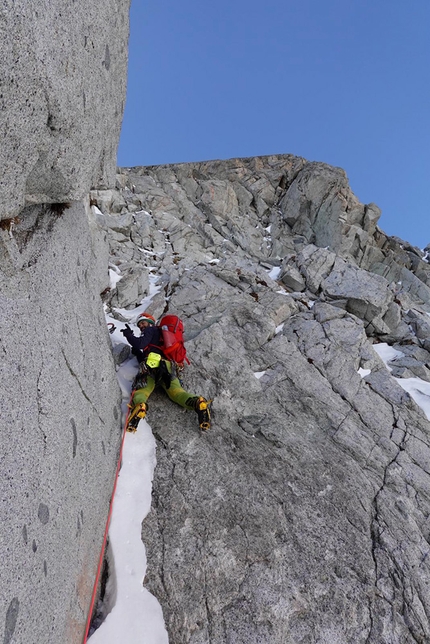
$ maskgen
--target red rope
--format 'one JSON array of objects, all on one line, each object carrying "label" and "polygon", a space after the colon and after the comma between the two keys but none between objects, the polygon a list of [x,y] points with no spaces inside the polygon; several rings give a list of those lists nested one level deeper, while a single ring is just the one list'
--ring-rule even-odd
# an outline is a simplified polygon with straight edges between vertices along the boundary
[{"label": "red rope", "polygon": [[[83,642],[83,644],[86,644],[87,640],[96,599],[98,586],[101,573],[108,534],[109,527],[112,514],[113,504],[119,474],[122,462],[122,456],[127,424],[130,411],[130,407],[127,414],[121,442],[119,457],[116,470],[113,488],[112,492],[107,520],[105,528],[102,546],[91,599]],[[131,400],[134,393],[134,390],[131,395]]]}]

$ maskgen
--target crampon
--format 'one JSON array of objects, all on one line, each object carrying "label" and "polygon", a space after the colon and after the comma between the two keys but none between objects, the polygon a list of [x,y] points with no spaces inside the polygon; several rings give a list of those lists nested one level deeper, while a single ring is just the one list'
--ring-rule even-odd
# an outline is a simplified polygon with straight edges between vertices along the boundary
[{"label": "crampon", "polygon": [[139,403],[134,406],[129,415],[127,420],[126,431],[132,433],[136,432],[139,421],[145,417],[147,411],[147,407],[146,403]]},{"label": "crampon", "polygon": [[210,429],[210,405],[212,400],[207,401],[204,397],[199,397],[196,401],[195,409],[198,415],[199,426],[202,431],[206,431]]}]

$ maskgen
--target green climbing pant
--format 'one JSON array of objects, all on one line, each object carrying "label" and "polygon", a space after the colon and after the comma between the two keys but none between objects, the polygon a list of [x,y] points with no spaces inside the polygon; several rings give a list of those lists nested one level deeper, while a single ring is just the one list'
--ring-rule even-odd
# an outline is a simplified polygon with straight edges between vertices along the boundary
[{"label": "green climbing pant", "polygon": [[[170,382],[170,386],[167,387],[166,383],[162,379],[157,383],[155,378],[149,373],[146,378],[146,385],[142,388],[136,389],[133,396],[133,405],[136,405],[140,403],[146,403],[149,397],[157,385],[158,384],[164,389],[171,400],[186,409],[195,410],[195,402],[198,396],[191,394],[184,390],[178,378],[174,377]],[[172,367],[170,361],[164,360],[165,364],[170,375],[172,373]]]}]

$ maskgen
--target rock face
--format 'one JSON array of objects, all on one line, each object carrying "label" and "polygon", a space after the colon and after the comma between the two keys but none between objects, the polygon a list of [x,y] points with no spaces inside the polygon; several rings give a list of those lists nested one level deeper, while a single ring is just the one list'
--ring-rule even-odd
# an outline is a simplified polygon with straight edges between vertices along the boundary
[{"label": "rock face", "polygon": [[149,419],[158,443],[152,510],[141,529],[149,560],[145,586],[160,599],[171,643],[297,644],[315,642],[330,644],[430,642],[429,611],[430,422],[385,366],[373,346],[385,341],[401,352],[392,364],[396,376],[427,376],[430,365],[428,331],[430,268],[421,251],[378,230],[378,207],[361,205],[350,191],[344,171],[290,156],[271,157],[120,170],[116,191],[92,193],[92,204],[100,206],[96,221],[109,234],[110,266],[122,279],[104,296],[119,319],[118,307],[133,308],[148,292],[148,285],[157,280],[161,288],[148,308],[156,316],[167,310],[184,318],[191,362],[184,375],[186,389],[213,399],[213,428],[201,436],[194,415],[175,406],[157,391],[151,399]]},{"label": "rock face", "polygon": [[36,2],[4,2],[1,11],[1,139],[0,278],[1,496],[0,552],[2,564],[0,599],[0,627],[4,644],[27,644],[33,642],[78,644],[82,643],[102,542],[119,449],[121,420],[120,397],[100,295],[109,283],[107,246],[103,235],[90,219],[89,188],[109,188],[114,177],[117,144],[125,94],[129,0]]},{"label": "rock face", "polygon": [[10,260],[2,268],[0,291],[2,322],[0,379],[2,395],[2,510],[1,545],[3,566],[0,602],[6,642],[81,642],[98,561],[117,456],[120,425],[120,400],[99,293],[105,266],[97,259],[88,224],[88,215],[82,204],[76,204],[56,217],[47,206],[32,207],[26,215],[27,229],[17,229],[10,238],[8,231],[1,231],[2,253],[7,248]]},{"label": "rock face", "polygon": [[35,0],[30,3],[20,0],[3,3],[0,22],[2,81],[0,104],[3,115],[0,132],[2,143],[0,158],[0,190],[2,197],[1,218],[10,218],[17,215],[25,203],[69,202],[80,199],[90,188],[109,187],[114,179],[116,164],[116,150],[123,113],[126,78],[129,0],[75,0],[69,3]]}]

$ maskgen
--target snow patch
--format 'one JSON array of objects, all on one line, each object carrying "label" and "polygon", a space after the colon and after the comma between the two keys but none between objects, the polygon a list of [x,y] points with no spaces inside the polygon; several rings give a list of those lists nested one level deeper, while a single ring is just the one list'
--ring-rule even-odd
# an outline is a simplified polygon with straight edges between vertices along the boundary
[{"label": "snow patch", "polygon": [[[419,378],[395,378],[396,382],[406,391],[423,411],[428,419],[430,420],[430,383],[427,382]],[[387,363],[391,360],[399,356],[405,355],[400,351],[394,349],[385,343],[382,343],[372,346],[384,362],[388,370],[392,370]]]},{"label": "snow patch", "polygon": [[[91,631],[88,640],[91,644],[117,644],[122,641],[131,644],[169,644],[161,608],[156,598],[143,587],[143,582],[146,571],[146,551],[141,539],[141,523],[150,510],[153,474],[156,465],[155,442],[150,426],[145,419],[140,421],[137,432],[125,435],[122,456],[122,463],[112,507],[112,515],[109,530],[109,546],[107,553],[109,568],[109,577],[103,602],[98,608],[99,620],[100,625]],[[117,372],[118,381],[123,395],[122,414],[122,422],[124,426],[132,384],[138,364],[134,357],[122,363]],[[124,339],[120,331],[125,326],[105,313],[107,323],[115,323],[116,329],[110,337],[114,344],[125,344]]]},{"label": "snow patch", "polygon": [[101,625],[90,637],[91,644],[117,644],[121,642],[153,644],[168,644],[168,638],[163,619],[161,607],[156,599],[142,586],[146,570],[146,553],[141,538],[141,521],[149,513],[151,502],[151,486],[155,464],[155,440],[146,420],[141,420],[136,434],[126,434],[124,442],[122,464],[117,484],[109,533],[110,551],[109,562],[110,576],[104,601],[107,606],[114,606]]},{"label": "snow patch", "polygon": [[109,269],[109,276],[110,288],[113,290],[116,286],[117,283],[121,280],[123,276],[118,272],[112,269]]},{"label": "snow patch", "polygon": [[273,280],[277,280],[281,272],[281,267],[276,267],[276,266],[272,268],[269,273],[269,277]]},{"label": "snow patch", "polygon": [[428,420],[430,420],[430,383],[429,383],[418,378],[410,378],[408,379],[396,378],[396,380],[401,387],[407,392],[424,412]]},{"label": "snow patch", "polygon": [[263,371],[259,372],[254,372],[254,376],[258,379],[261,379],[263,375],[267,372],[266,371]]},{"label": "snow patch", "polygon": [[372,345],[373,348],[383,361],[390,372],[393,369],[387,363],[397,357],[405,355],[404,354],[390,346],[386,343],[381,343]]},{"label": "snow patch", "polygon": [[372,370],[368,369],[359,368],[358,370],[358,374],[363,378],[371,373],[371,371]]}]

